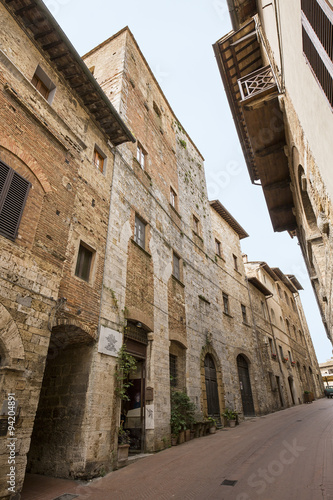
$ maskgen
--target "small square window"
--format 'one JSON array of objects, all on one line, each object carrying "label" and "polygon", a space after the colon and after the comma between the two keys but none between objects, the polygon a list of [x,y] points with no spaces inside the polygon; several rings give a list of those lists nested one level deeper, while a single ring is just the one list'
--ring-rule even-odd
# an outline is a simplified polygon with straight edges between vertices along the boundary
[{"label": "small square window", "polygon": [[221,256],[221,244],[219,240],[215,239],[215,248],[216,256],[217,254],[220,258]]},{"label": "small square window", "polygon": [[136,214],[135,219],[135,224],[134,241],[140,246],[144,249],[145,249],[145,235],[146,225]]},{"label": "small square window", "polygon": [[146,153],[145,151],[139,142],[137,144],[137,160],[141,166],[141,167],[144,171],[145,168],[146,160]]},{"label": "small square window", "polygon": [[48,76],[42,69],[39,65],[38,65],[31,82],[41,95],[51,104],[55,95],[56,87],[55,85]]},{"label": "small square window", "polygon": [[234,268],[237,272],[238,270],[238,262],[237,255],[236,257],[233,253],[234,267]]},{"label": "small square window", "polygon": [[242,319],[244,323],[247,323],[247,315],[246,306],[242,304],[241,305]]},{"label": "small square window", "polygon": [[170,203],[172,206],[172,207],[176,209],[177,207],[176,208],[177,202],[177,195],[175,191],[171,188],[170,189]]},{"label": "small square window", "polygon": [[86,246],[81,242],[79,248],[77,262],[75,271],[75,275],[85,281],[89,282],[91,267],[93,255],[94,252]]},{"label": "small square window", "polygon": [[225,293],[223,293],[223,303],[224,313],[226,314],[230,314],[229,309],[229,298],[227,294]]},{"label": "small square window", "polygon": [[180,280],[180,259],[174,252],[173,255],[173,276]]},{"label": "small square window", "polygon": [[193,216],[193,229],[195,233],[199,234],[199,220],[194,214]]},{"label": "small square window", "polygon": [[102,154],[100,150],[95,147],[94,152],[94,163],[96,167],[99,171],[103,173],[106,161],[106,157]]}]

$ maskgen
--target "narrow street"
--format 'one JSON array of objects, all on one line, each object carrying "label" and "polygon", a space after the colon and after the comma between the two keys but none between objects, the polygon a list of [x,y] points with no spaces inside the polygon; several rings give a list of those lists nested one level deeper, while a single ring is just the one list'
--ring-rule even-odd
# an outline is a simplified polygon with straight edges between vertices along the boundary
[{"label": "narrow street", "polygon": [[[58,497],[68,500],[74,498],[89,500],[139,500],[143,499],[160,500],[178,499],[205,500],[249,500],[253,499],[276,500],[285,500],[298,498],[304,500],[333,500],[333,400],[325,398],[312,403],[290,408],[267,416],[250,419],[233,429],[227,429],[144,458],[123,469],[113,472],[102,478],[86,484],[63,480],[28,475],[22,495],[22,500],[54,500]],[[225,481],[236,482],[232,485],[221,484]]]}]

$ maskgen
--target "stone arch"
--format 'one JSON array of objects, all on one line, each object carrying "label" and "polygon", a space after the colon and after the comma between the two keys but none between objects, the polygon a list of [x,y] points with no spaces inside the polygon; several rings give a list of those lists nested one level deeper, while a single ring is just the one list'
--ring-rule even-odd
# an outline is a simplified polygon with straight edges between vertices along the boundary
[{"label": "stone arch", "polygon": [[206,389],[205,376],[205,359],[208,353],[211,356],[214,362],[216,370],[217,386],[218,392],[218,396],[220,412],[222,413],[225,409],[224,396],[224,386],[223,382],[221,364],[219,359],[215,350],[211,344],[207,344],[201,349],[200,362],[201,388],[201,404],[204,416],[207,417],[208,415],[208,410]]},{"label": "stone arch", "polygon": [[0,321],[1,343],[3,348],[3,352],[5,359],[5,363],[9,365],[12,364],[13,359],[23,360],[25,356],[24,348],[21,336],[18,329],[17,325],[8,311],[1,303],[0,305]]},{"label": "stone arch", "polygon": [[14,155],[26,165],[33,173],[39,182],[45,194],[52,192],[52,188],[45,174],[39,165],[35,158],[25,151],[21,150],[14,141],[13,139],[2,137],[0,140],[0,146],[5,150]]}]

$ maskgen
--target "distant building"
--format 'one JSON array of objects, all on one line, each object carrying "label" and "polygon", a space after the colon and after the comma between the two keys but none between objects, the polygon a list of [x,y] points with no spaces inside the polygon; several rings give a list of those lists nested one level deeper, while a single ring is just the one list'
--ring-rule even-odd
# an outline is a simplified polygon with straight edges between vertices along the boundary
[{"label": "distant building", "polygon": [[[297,291],[301,289],[297,279],[263,263],[244,263],[239,241],[249,235],[218,200],[208,201],[203,157],[174,114],[129,29],[125,28],[84,56],[85,65],[41,1],[15,0],[0,2],[1,17],[7,33],[1,36],[0,139],[0,348],[1,404],[0,429],[3,441],[8,437],[8,402],[15,393],[16,491],[20,492],[26,471],[60,477],[93,478],[117,467],[118,434],[121,418],[130,434],[132,452],[160,450],[170,445],[170,396],[173,390],[185,391],[195,406],[197,426],[202,432],[210,415],[223,425],[222,414],[226,407],[239,411],[239,420],[301,403],[304,389],[322,397],[322,382]],[[116,389],[121,369],[118,353],[123,344],[136,361],[127,400],[122,402]],[[5,473],[0,482],[0,496],[7,499],[10,495]],[[3,471],[8,465],[8,454],[4,446],[0,456]]]},{"label": "distant building", "polygon": [[331,358],[324,363],[320,363],[319,366],[324,385],[324,387],[333,387],[333,358]]},{"label": "distant building", "polygon": [[333,11],[332,0],[302,0],[278,1],[270,3],[252,0],[228,0],[233,30],[215,43],[214,48],[218,64],[252,182],[262,187],[274,230],[279,231],[288,231],[291,236],[297,236],[317,299],[328,338],[332,341],[332,321],[333,298],[331,284],[333,276],[332,217],[333,177],[331,173],[333,125],[332,113],[333,105],[333,64],[332,47]]}]

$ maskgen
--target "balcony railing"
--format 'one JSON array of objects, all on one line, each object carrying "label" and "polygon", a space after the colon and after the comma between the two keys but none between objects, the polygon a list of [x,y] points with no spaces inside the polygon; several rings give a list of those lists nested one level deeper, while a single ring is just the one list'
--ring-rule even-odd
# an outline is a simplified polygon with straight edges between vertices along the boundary
[{"label": "balcony railing", "polygon": [[239,79],[238,83],[241,96],[241,100],[244,100],[261,93],[269,89],[276,87],[276,83],[275,78],[270,65],[267,65]]}]

